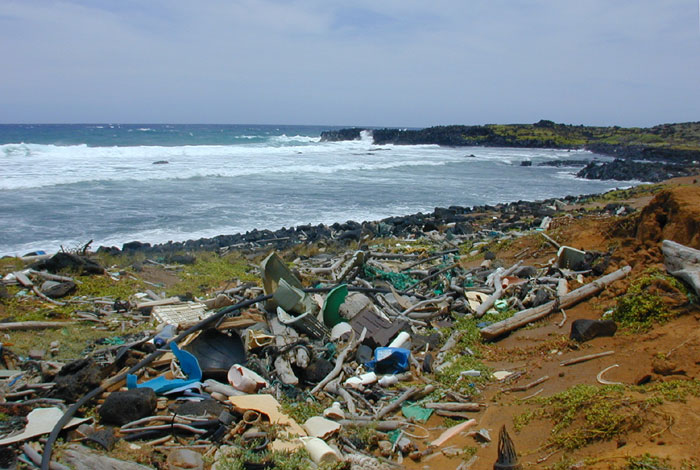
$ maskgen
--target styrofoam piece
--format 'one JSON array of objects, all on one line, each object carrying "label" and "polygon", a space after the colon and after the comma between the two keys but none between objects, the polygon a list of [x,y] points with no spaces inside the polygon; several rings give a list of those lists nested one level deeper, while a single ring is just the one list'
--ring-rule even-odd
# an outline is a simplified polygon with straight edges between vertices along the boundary
[{"label": "styrofoam piece", "polygon": [[306,449],[309,453],[313,462],[318,465],[324,463],[330,463],[340,461],[341,459],[337,452],[321,439],[316,437],[306,437],[301,439]]},{"label": "styrofoam piece", "polygon": [[402,331],[396,337],[387,347],[394,348],[401,348],[410,349],[410,336],[408,332]]},{"label": "styrofoam piece", "polygon": [[[22,433],[12,436],[0,440],[0,446],[6,445],[27,440],[41,435],[50,433],[56,424],[63,416],[64,412],[58,408],[53,407],[47,408],[37,408],[31,411],[27,416],[27,425]],[[73,418],[64,428],[72,427],[90,420],[90,418]]]},{"label": "styrofoam piece", "polygon": [[338,432],[341,428],[340,424],[320,416],[315,416],[306,420],[303,426],[309,436],[325,439]]},{"label": "styrofoam piece", "polygon": [[373,372],[369,372],[359,376],[353,377],[348,378],[344,383],[344,384],[354,388],[358,388],[362,386],[371,384],[378,381],[378,376]]},{"label": "styrofoam piece", "polygon": [[336,420],[345,419],[346,415],[342,409],[339,402],[333,402],[332,406],[326,409],[323,413],[326,418],[332,419]]}]

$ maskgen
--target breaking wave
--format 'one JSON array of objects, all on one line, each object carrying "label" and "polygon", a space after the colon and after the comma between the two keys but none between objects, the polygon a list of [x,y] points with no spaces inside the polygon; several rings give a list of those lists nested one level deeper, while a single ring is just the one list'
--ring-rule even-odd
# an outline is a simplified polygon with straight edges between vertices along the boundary
[{"label": "breaking wave", "polygon": [[[0,144],[0,162],[6,168],[11,168],[0,181],[0,190],[24,189],[71,184],[90,181],[167,180],[179,180],[197,177],[234,177],[271,174],[328,174],[342,172],[384,170],[393,168],[423,166],[437,166],[459,161],[461,157],[455,153],[413,147],[396,148],[394,152],[373,153],[365,142],[319,143],[307,147],[283,146],[251,146],[237,145],[219,146],[213,145],[168,147],[158,146],[120,147],[90,147],[83,145],[64,146],[35,144]],[[277,136],[281,141],[314,142],[313,138],[301,136]]]}]

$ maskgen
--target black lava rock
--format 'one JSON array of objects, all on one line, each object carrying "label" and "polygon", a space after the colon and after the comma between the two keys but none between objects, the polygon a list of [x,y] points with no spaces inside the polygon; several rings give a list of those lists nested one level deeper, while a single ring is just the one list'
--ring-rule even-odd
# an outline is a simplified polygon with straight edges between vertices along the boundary
[{"label": "black lava rock", "polygon": [[52,396],[55,398],[63,399],[69,402],[75,402],[90,391],[100,385],[101,379],[101,371],[99,367],[92,358],[86,358],[77,360],[63,366],[54,379],[55,385],[52,391]]},{"label": "black lava rock", "polygon": [[127,252],[139,251],[143,251],[145,249],[150,248],[151,245],[148,243],[144,243],[137,241],[131,241],[133,242],[124,243],[122,246],[122,251]]},{"label": "black lava rock", "polygon": [[427,353],[424,358],[421,368],[423,372],[429,374],[433,372],[433,364],[434,360],[432,355],[429,353]]},{"label": "black lava rock", "polygon": [[192,265],[196,262],[196,258],[194,255],[184,254],[186,255],[177,254],[173,254],[167,258],[168,262],[174,264]]},{"label": "black lava rock", "polygon": [[308,367],[299,372],[299,376],[306,382],[312,384],[317,384],[322,380],[332,371],[334,366],[331,362],[321,358],[319,358],[310,363]]},{"label": "black lava rock", "polygon": [[104,268],[96,262],[88,258],[69,253],[59,252],[47,260],[40,261],[34,264],[31,268],[38,270],[45,270],[52,273],[55,273],[67,270],[77,272],[83,274],[104,274]]},{"label": "black lava rock", "polygon": [[203,416],[207,414],[218,416],[227,409],[220,403],[213,399],[204,399],[204,400],[197,402],[188,401],[172,407],[174,412],[178,415]]},{"label": "black lava rock", "polygon": [[532,278],[536,277],[538,272],[537,268],[536,268],[532,266],[523,266],[519,268],[513,273],[515,277],[526,278]]},{"label": "black lava rock", "polygon": [[597,337],[604,336],[613,336],[617,329],[616,323],[612,320],[596,320],[580,319],[574,321],[571,326],[570,338],[579,342],[585,342]]},{"label": "black lava rock", "polygon": [[157,398],[153,389],[149,388],[138,388],[130,390],[113,392],[109,395],[99,410],[101,422],[113,424],[120,426],[139,419],[152,415],[156,408],[157,402]]},{"label": "black lava rock", "polygon": [[542,305],[548,302],[552,299],[550,292],[544,289],[537,289],[535,293],[535,297],[533,300],[532,306],[535,307]]},{"label": "black lava rock", "polygon": [[686,168],[681,166],[669,164],[649,163],[643,163],[630,160],[615,159],[614,161],[602,163],[598,162],[592,162],[578,172],[576,176],[588,179],[617,180],[636,180],[654,182],[658,182],[671,178],[681,176],[688,176],[691,172]]},{"label": "black lava rock", "polygon": [[361,137],[361,131],[364,129],[358,128],[352,128],[348,129],[344,129],[323,131],[320,137],[322,142],[333,142],[351,140],[359,140]]}]

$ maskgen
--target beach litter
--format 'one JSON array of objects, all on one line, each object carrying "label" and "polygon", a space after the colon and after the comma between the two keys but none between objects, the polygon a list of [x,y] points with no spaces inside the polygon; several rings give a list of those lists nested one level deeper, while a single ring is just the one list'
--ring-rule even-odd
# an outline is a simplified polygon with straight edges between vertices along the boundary
[{"label": "beach litter", "polygon": [[[598,277],[593,273],[591,252],[562,246],[549,262],[527,266],[524,257],[507,265],[487,251],[485,241],[510,240],[553,225],[540,220],[505,233],[496,225],[480,230],[465,219],[437,230],[404,232],[418,236],[392,245],[371,244],[371,236],[343,251],[292,258],[265,243],[252,248],[259,260],[259,283],[238,283],[205,297],[187,299],[147,290],[129,299],[82,297],[78,278],[47,279],[48,271],[16,270],[3,277],[3,285],[19,285],[44,302],[84,302],[89,316],[79,318],[99,323],[118,320],[151,326],[142,332],[92,349],[80,363],[54,364],[40,357],[32,359],[39,366],[24,372],[8,351],[1,374],[5,403],[60,406],[30,410],[25,433],[6,437],[0,445],[13,444],[17,458],[36,459],[18,445],[50,432],[39,458],[45,462],[53,460],[57,437],[71,443],[61,454],[64,463],[99,462],[97,452],[75,444],[90,440],[76,431],[64,432],[89,418],[73,419],[97,403],[92,432],[109,431],[115,442],[152,448],[169,468],[223,468],[226,459],[251,459],[259,453],[271,465],[272,451],[297,452],[302,448],[315,464],[344,461],[352,468],[394,468],[409,456],[418,462],[437,452],[452,453],[449,444],[470,435],[483,445],[492,445],[488,428],[466,432],[477,425],[487,405],[479,400],[479,389],[496,382],[505,393],[523,391],[549,380],[547,375],[526,385],[508,385],[524,374],[521,370],[451,369],[461,357],[473,357],[473,351],[459,343],[465,332],[454,325],[467,319],[476,325],[472,333],[489,342],[596,294],[631,271],[625,266]],[[572,338],[582,342],[616,333],[612,320],[578,320],[572,323]],[[498,468],[518,468],[511,438],[501,429]],[[613,354],[609,352],[560,362],[564,366]],[[35,415],[52,410],[39,432],[35,430]],[[25,322],[27,328],[63,328],[69,323],[34,325]],[[364,427],[377,437],[360,442],[356,436]],[[688,279],[693,268],[685,263],[675,270]],[[63,395],[61,377],[67,374],[73,387]],[[34,290],[39,280],[60,283]],[[130,276],[116,271],[106,275],[118,280]],[[444,418],[460,421],[448,427],[439,425]],[[437,379],[452,372],[449,386]],[[60,296],[49,294],[70,281]],[[554,255],[552,246],[541,249]],[[340,229],[335,238],[345,240]],[[468,241],[469,249],[457,248]],[[21,386],[16,377],[26,376]]]}]

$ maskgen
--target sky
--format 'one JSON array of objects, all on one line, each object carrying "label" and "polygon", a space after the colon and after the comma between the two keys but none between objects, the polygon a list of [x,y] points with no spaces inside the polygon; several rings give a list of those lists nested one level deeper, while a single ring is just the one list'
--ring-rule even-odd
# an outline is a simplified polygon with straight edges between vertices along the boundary
[{"label": "sky", "polygon": [[700,121],[700,0],[303,0],[0,0],[0,123],[199,123],[296,124],[419,127],[448,124],[531,123],[543,119],[572,124],[646,126],[670,122]]}]

